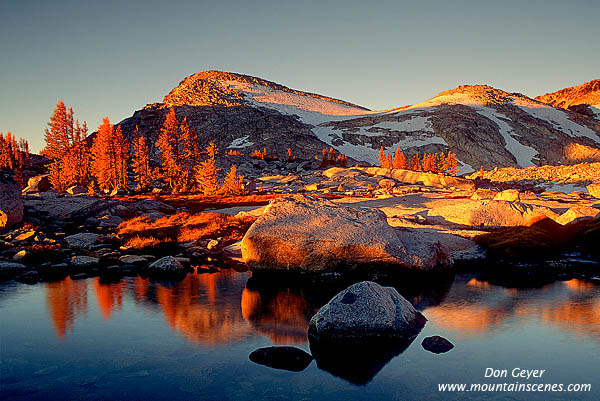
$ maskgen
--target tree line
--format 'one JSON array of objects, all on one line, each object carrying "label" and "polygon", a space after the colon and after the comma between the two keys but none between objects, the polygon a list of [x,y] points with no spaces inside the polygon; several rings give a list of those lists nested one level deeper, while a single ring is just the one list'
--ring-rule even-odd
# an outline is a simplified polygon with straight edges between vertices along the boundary
[{"label": "tree line", "polygon": [[211,142],[206,149],[206,158],[202,161],[198,143],[198,135],[189,125],[185,116],[181,122],[177,120],[174,110],[169,110],[154,146],[160,155],[158,168],[152,166],[150,156],[150,147],[147,136],[141,134],[137,125],[131,141],[124,135],[120,126],[114,126],[107,117],[103,118],[95,136],[91,139],[87,137],[88,130],[85,121],[82,126],[74,117],[72,108],[67,108],[62,100],[56,105],[45,132],[45,146],[41,153],[52,161],[49,166],[49,176],[52,186],[61,192],[74,185],[86,186],[92,193],[96,187],[104,191],[113,191],[117,189],[128,189],[128,170],[133,172],[136,188],[141,191],[149,190],[155,180],[161,179],[173,193],[198,191],[206,195],[225,194],[244,194],[243,177],[237,174],[237,168],[233,164],[223,180],[219,179],[220,170],[216,165],[217,146]]},{"label": "tree line", "polygon": [[0,170],[9,170],[14,171],[14,177],[16,182],[23,188],[23,169],[30,165],[29,148],[28,142],[22,138],[17,139],[9,130],[5,137],[1,131],[0,134]]},{"label": "tree line", "polygon": [[398,146],[393,157],[384,150],[383,145],[379,151],[378,159],[380,167],[385,168],[404,169],[427,172],[442,173],[454,176],[459,172],[458,163],[455,153],[449,152],[446,156],[443,152],[430,154],[426,153],[421,158],[418,152],[408,160]]}]

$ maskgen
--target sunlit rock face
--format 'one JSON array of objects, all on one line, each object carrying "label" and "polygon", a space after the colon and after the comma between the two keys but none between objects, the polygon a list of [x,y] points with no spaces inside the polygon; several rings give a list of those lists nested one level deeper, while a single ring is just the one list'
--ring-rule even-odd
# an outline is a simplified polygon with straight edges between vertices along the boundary
[{"label": "sunlit rock face", "polygon": [[14,180],[11,174],[0,171],[0,231],[21,222],[23,215],[23,204],[21,194],[21,190]]},{"label": "sunlit rock face", "polygon": [[536,97],[535,100],[557,107],[571,110],[583,114],[592,116],[600,119],[600,80],[596,79],[576,86],[566,88],[550,93]]},{"label": "sunlit rock face", "polygon": [[551,106],[517,93],[510,93],[484,85],[462,86],[441,93],[422,103],[384,111],[373,111],[341,100],[296,90],[262,79],[245,75],[216,71],[205,71],[187,77],[160,102],[148,105],[119,123],[126,135],[132,135],[136,126],[154,143],[168,111],[173,107],[179,121],[186,117],[190,127],[198,132],[201,145],[213,141],[222,149],[229,148],[248,153],[255,149],[267,148],[282,157],[290,146],[298,157],[311,159],[324,148],[332,147],[352,160],[376,164],[380,147],[391,153],[399,146],[409,158],[416,153],[435,153],[452,151],[456,154],[462,172],[477,171],[482,164],[485,168],[568,163],[587,160],[600,160],[599,114],[584,114]]},{"label": "sunlit rock face", "polygon": [[[441,244],[419,241],[412,237],[403,239],[402,233],[389,226],[386,216],[383,212],[373,209],[340,206],[329,201],[308,196],[299,195],[291,197],[276,199],[269,204],[262,215],[248,230],[242,241],[242,255],[247,264],[257,270],[291,270],[315,272],[349,268],[366,265],[395,266],[423,269],[430,269],[449,263],[450,257]],[[404,240],[412,252],[407,251]],[[424,243],[428,246],[418,246]]]}]

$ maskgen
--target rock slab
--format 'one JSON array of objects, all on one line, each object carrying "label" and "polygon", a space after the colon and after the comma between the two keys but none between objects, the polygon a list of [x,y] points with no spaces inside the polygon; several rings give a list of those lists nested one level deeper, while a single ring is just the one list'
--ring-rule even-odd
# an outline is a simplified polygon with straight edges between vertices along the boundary
[{"label": "rock slab", "polygon": [[0,173],[0,230],[8,228],[16,224],[20,223],[23,217],[23,203],[21,195],[21,190],[14,180],[11,174],[5,173]]}]

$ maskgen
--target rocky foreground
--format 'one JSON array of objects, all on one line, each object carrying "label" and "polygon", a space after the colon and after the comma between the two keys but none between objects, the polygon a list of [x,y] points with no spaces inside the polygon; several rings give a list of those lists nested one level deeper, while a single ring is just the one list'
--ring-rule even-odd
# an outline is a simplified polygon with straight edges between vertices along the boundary
[{"label": "rocky foreground", "polygon": [[[277,175],[266,175],[249,163],[245,168],[256,189],[250,196],[212,203],[195,196],[123,196],[116,192],[113,196],[95,197],[76,190],[62,195],[48,189],[40,178],[34,178],[22,197],[8,176],[2,176],[1,223],[5,227],[0,237],[0,278],[29,282],[58,279],[68,275],[77,279],[99,274],[109,279],[129,274],[172,278],[183,277],[188,271],[213,272],[225,266],[262,271],[278,271],[325,274],[364,271],[380,272],[419,271],[437,272],[459,268],[540,275],[577,273],[593,276],[600,274],[600,256],[596,245],[600,239],[600,201],[596,183],[588,182],[587,192],[575,191],[568,193],[526,190],[522,187],[506,189],[506,183],[473,177],[469,179],[420,172],[363,167],[316,170],[299,163],[277,165]],[[585,174],[597,167],[593,164],[582,168]]]}]

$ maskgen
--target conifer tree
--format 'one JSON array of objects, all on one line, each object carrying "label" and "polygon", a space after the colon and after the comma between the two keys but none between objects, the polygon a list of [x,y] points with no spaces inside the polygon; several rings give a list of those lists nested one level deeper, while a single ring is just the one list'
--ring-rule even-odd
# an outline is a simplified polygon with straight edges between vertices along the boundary
[{"label": "conifer tree", "polygon": [[227,195],[241,195],[245,193],[243,182],[243,176],[237,175],[237,169],[235,165],[232,165],[229,172],[225,178],[222,186],[220,192]]},{"label": "conifer tree", "polygon": [[459,172],[458,163],[455,154],[449,151],[447,157],[446,155],[445,168],[445,172],[450,175],[454,176]]},{"label": "conifer tree", "polygon": [[116,130],[107,117],[104,117],[102,123],[98,128],[98,131],[91,150],[93,159],[92,166],[92,173],[100,189],[109,191],[118,188],[127,188],[127,172],[129,145],[123,134],[120,125]]},{"label": "conifer tree", "polygon": [[135,179],[138,189],[143,191],[149,188],[152,182],[152,176],[149,157],[149,150],[146,139],[143,135],[140,135],[138,126],[136,125],[134,132],[134,155],[132,159],[132,168],[135,175]]},{"label": "conifer tree", "polygon": [[45,132],[46,147],[39,153],[49,158],[52,162],[49,168],[50,181],[55,189],[64,190],[69,186],[75,184],[86,185],[89,181],[90,171],[89,148],[86,141],[87,133],[87,126],[85,122],[80,126],[78,120],[74,125],[72,108],[66,108],[64,101],[60,100],[55,107]]},{"label": "conifer tree", "polygon": [[383,168],[385,163],[386,157],[385,159],[386,154],[384,149],[381,145],[378,155],[379,166]]},{"label": "conifer tree", "polygon": [[171,190],[175,193],[180,189],[178,185],[180,183],[181,171],[181,163],[179,143],[179,123],[176,117],[174,109],[172,108],[166,117],[155,146],[159,149],[161,156],[161,165],[164,176]]},{"label": "conifer tree", "polygon": [[420,169],[420,164],[419,153],[417,152],[411,159],[409,165],[410,163],[410,169],[416,171]]},{"label": "conifer tree", "polygon": [[218,178],[218,170],[216,166],[216,155],[218,151],[215,143],[211,142],[206,149],[208,156],[207,160],[203,161],[196,168],[196,177],[201,193],[208,195],[215,195],[219,190],[220,184]]},{"label": "conifer tree", "polygon": [[403,152],[397,147],[393,160],[393,168],[396,169],[406,169],[407,167],[407,163],[406,158]]},{"label": "conifer tree", "polygon": [[178,186],[184,191],[189,191],[193,185],[193,179],[194,171],[199,161],[198,137],[196,133],[193,129],[189,128],[186,117],[184,119],[180,126],[182,147],[181,156],[181,168],[182,174],[179,178]]}]

